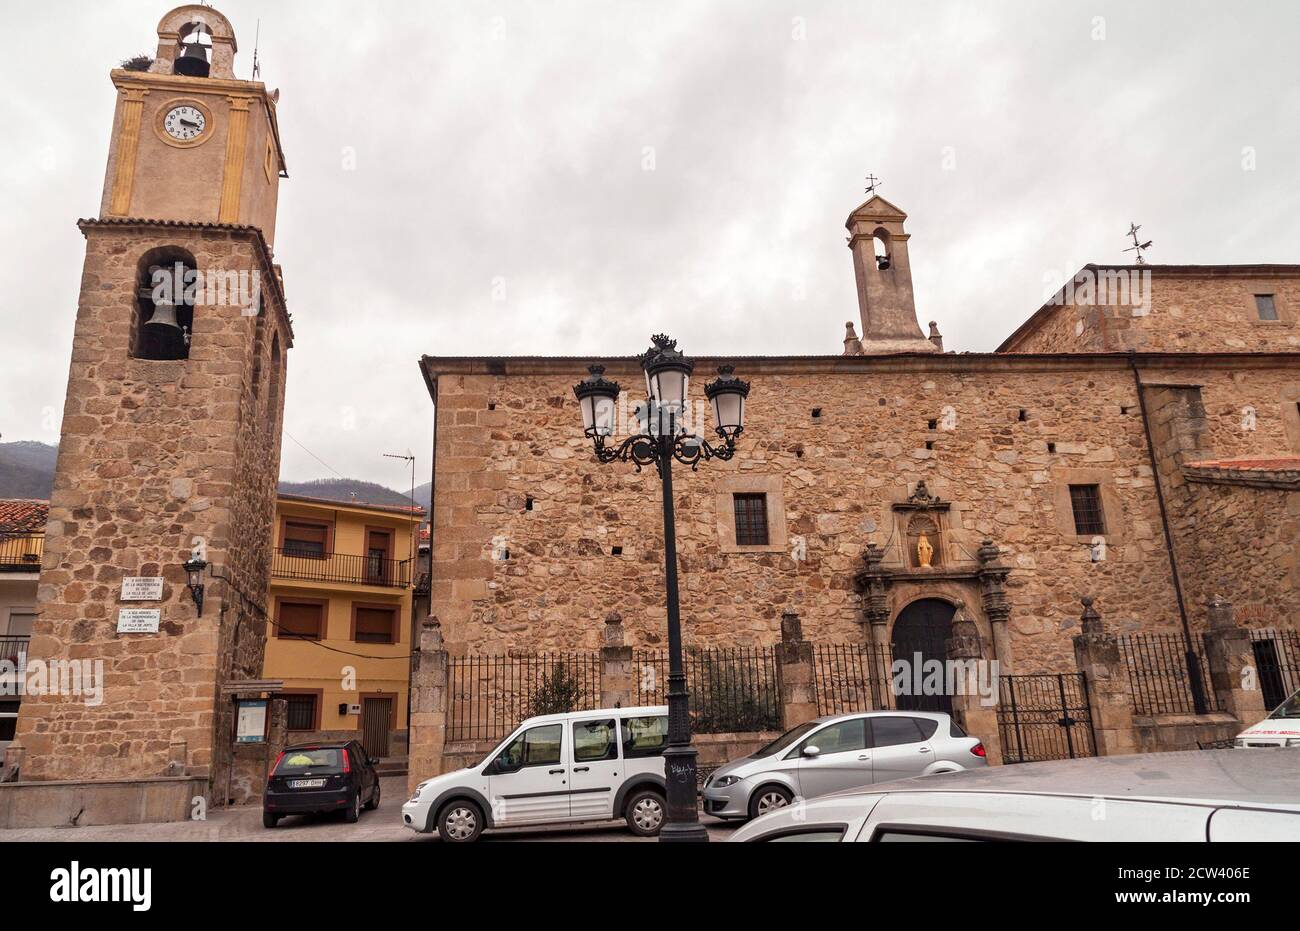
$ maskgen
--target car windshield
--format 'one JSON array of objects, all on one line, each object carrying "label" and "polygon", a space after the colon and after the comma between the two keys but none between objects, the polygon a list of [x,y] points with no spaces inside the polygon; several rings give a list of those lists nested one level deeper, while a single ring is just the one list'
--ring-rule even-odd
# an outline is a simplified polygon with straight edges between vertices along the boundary
[{"label": "car windshield", "polygon": [[817,722],[805,722],[790,730],[772,742],[756,751],[752,757],[763,757],[779,753],[799,740],[815,727]]},{"label": "car windshield", "polygon": [[286,751],[274,772],[278,775],[289,775],[307,772],[336,773],[342,771],[342,750],[338,748],[307,748]]},{"label": "car windshield", "polygon": [[1281,705],[1269,715],[1269,719],[1295,719],[1300,718],[1300,690],[1293,694]]}]

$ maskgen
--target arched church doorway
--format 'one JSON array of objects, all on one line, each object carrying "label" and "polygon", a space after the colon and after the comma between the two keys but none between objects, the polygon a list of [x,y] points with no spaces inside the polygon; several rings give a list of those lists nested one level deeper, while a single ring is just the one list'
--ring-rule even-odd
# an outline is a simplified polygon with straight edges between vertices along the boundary
[{"label": "arched church doorway", "polygon": [[[892,656],[895,661],[905,660],[913,672],[912,683],[923,673],[925,661],[933,659],[941,663],[947,659],[947,640],[952,636],[952,620],[956,609],[951,603],[937,599],[922,599],[909,604],[898,616],[894,623],[892,637]],[[941,712],[952,712],[951,696],[945,693],[936,695],[914,694],[896,694],[896,707],[900,710],[915,710]]]}]

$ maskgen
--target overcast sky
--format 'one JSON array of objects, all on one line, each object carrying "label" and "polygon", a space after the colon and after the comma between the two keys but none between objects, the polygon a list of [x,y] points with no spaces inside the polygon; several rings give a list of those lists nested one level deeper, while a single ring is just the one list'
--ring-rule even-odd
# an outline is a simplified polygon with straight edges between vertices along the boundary
[{"label": "overcast sky", "polygon": [[[415,365],[420,354],[634,354],[664,330],[691,353],[840,353],[844,321],[859,318],[843,221],[861,200],[868,171],[884,179],[881,194],[906,211],[919,318],[938,320],[949,350],[990,351],[1042,302],[1045,290],[1087,262],[1120,262],[1130,220],[1154,241],[1153,263],[1300,262],[1300,3],[1087,2],[943,4],[749,0],[681,3],[227,2],[216,4],[233,22],[240,45],[236,75],[248,78],[259,17],[263,80],[281,90],[280,121],[291,179],[282,184],[276,250],[284,269],[297,342],[289,357],[286,431],[339,473],[405,488],[407,469],[380,453],[415,451],[418,482],[427,481],[433,409]],[[98,212],[113,106],[109,69],[126,56],[153,52],[165,2],[43,2],[9,9],[0,39],[3,226],[0,231],[0,435],[57,443],[84,245],[74,220]],[[299,481],[334,473],[285,436],[282,476]]]}]

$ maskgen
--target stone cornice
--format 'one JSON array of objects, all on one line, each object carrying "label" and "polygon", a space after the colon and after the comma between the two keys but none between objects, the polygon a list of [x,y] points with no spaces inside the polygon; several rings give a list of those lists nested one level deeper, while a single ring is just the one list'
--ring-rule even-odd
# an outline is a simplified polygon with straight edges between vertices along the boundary
[{"label": "stone cornice", "polygon": [[[1015,375],[1066,372],[1129,372],[1131,361],[1148,371],[1171,372],[1188,371],[1293,368],[1300,372],[1300,352],[1219,352],[1209,353],[916,353],[852,356],[696,356],[697,371],[708,371],[720,364],[731,364],[746,377],[772,375],[993,374]],[[589,363],[603,364],[611,377],[641,376],[638,357],[548,356],[487,357],[483,356],[443,357],[424,355],[419,362],[427,382],[444,375],[579,376]]]},{"label": "stone cornice", "polygon": [[1214,467],[1189,465],[1183,468],[1183,476],[1191,483],[1227,485],[1257,489],[1293,492],[1300,491],[1300,469],[1249,469]]}]

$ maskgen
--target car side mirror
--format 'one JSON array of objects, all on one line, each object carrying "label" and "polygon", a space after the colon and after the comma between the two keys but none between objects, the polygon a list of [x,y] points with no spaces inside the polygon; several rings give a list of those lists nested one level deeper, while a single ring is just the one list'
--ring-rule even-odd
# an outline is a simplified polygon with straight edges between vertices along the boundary
[{"label": "car side mirror", "polygon": [[815,758],[819,756],[821,751],[816,745],[810,745],[803,748],[802,755],[807,758]]}]

